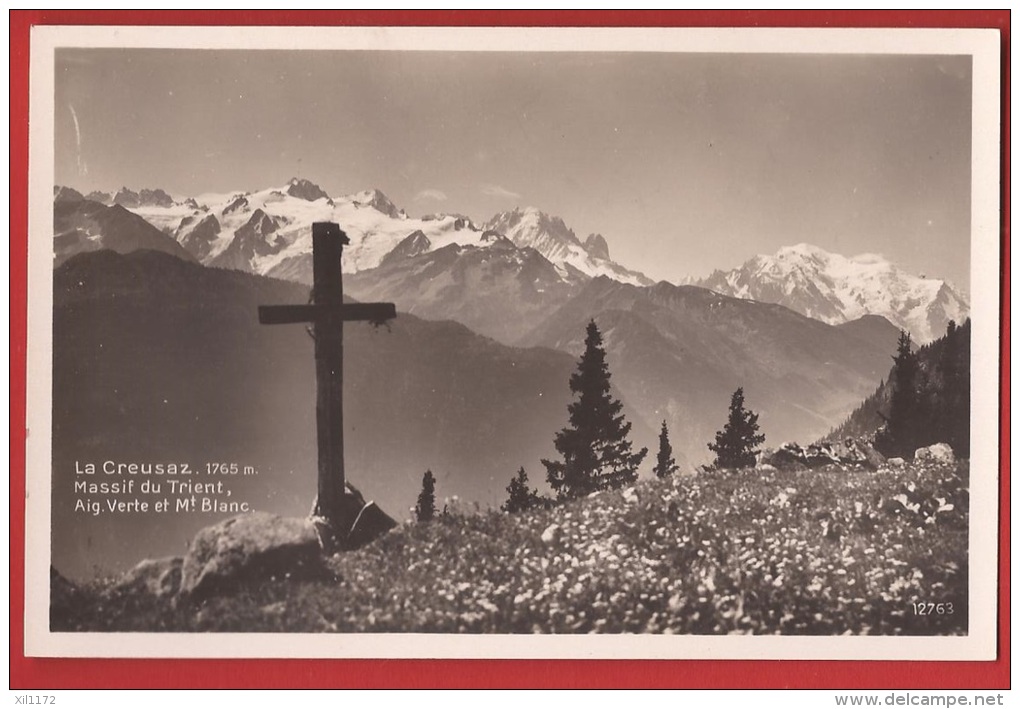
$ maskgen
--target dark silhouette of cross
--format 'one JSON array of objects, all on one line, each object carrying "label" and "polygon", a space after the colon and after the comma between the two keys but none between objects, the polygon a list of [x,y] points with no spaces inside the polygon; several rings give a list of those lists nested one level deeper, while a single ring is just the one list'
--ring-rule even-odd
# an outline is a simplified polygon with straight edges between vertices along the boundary
[{"label": "dark silhouette of cross", "polygon": [[348,321],[368,321],[379,324],[396,316],[395,304],[389,303],[343,304],[341,262],[342,248],[351,242],[338,224],[326,222],[312,224],[313,248],[313,280],[312,303],[305,305],[258,306],[260,324],[287,324],[312,322],[314,329],[317,391],[318,491],[314,514],[326,521],[334,537],[346,534],[356,520],[344,518],[350,515],[350,505],[343,505],[346,488],[343,449],[343,322]]}]

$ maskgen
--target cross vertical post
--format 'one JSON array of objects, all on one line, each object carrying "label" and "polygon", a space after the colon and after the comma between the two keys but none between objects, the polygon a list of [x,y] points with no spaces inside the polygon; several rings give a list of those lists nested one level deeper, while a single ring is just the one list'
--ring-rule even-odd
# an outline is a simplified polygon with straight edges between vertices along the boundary
[{"label": "cross vertical post", "polygon": [[350,241],[338,224],[323,222],[312,225],[313,257],[313,290],[310,304],[294,305],[258,306],[260,324],[274,324],[313,323],[314,344],[316,367],[316,411],[318,462],[317,494],[314,515],[324,521],[328,529],[326,536],[329,546],[343,546],[348,540],[357,517],[364,505],[348,494],[344,462],[343,397],[343,321],[384,322],[397,316],[394,303],[343,303],[341,263],[342,249]]},{"label": "cross vertical post", "polygon": [[318,452],[318,482],[316,516],[331,520],[339,519],[345,487],[343,413],[342,395],[343,389],[343,301],[341,259],[342,250],[348,239],[336,223],[314,223],[313,228],[313,305],[328,307],[327,315],[316,320],[314,327],[317,392],[316,408]]}]

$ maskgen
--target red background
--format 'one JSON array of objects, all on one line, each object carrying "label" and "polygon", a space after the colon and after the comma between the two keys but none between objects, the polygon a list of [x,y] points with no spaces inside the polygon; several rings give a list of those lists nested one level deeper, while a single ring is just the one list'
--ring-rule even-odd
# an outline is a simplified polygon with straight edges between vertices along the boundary
[{"label": "red background", "polygon": [[[11,475],[10,480],[10,687],[20,689],[103,688],[600,687],[733,688],[1008,688],[1010,652],[1009,428],[1009,320],[1009,89],[1010,15],[1008,10],[982,11],[314,11],[10,11],[10,370]],[[981,27],[998,29],[1001,35],[1002,107],[1002,239],[1000,447],[999,658],[993,662],[699,661],[431,660],[168,660],[46,659],[24,657],[25,411],[29,42],[32,25],[98,25],[353,25],[542,26]]]}]

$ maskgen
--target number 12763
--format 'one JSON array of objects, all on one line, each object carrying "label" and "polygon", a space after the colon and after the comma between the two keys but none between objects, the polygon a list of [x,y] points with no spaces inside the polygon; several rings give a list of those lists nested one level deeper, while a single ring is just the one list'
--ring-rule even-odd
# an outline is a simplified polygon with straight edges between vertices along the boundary
[{"label": "number 12763", "polygon": [[914,615],[919,616],[944,615],[950,615],[954,613],[954,604],[951,602],[935,603],[931,602],[914,602],[910,605],[912,606]]}]

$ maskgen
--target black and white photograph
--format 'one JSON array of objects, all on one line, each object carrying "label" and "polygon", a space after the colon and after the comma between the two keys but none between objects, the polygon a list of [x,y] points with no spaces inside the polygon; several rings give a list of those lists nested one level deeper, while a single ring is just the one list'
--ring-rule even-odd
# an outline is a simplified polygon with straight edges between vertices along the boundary
[{"label": "black and white photograph", "polygon": [[30,640],[41,654],[276,656],[750,657],[860,659],[991,659],[995,652],[999,287],[998,38],[980,31],[364,29],[49,28],[33,53],[28,478]]}]

